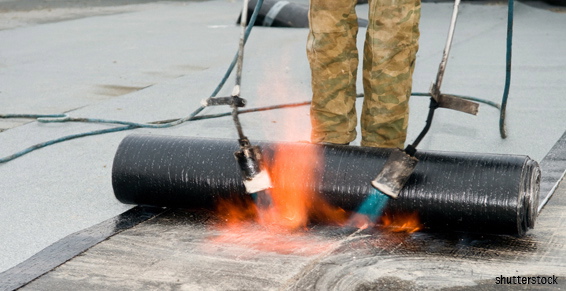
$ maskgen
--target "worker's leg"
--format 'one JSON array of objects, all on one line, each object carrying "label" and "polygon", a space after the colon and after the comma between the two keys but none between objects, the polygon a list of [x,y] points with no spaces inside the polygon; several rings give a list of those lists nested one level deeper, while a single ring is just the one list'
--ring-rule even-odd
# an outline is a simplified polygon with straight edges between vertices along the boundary
[{"label": "worker's leg", "polygon": [[354,140],[356,136],[355,128],[357,123],[355,107],[356,89],[355,87],[358,63],[358,52],[356,46],[356,38],[358,27],[355,11],[356,0],[311,0],[309,14],[310,28],[307,45],[307,54],[311,69],[312,77],[312,87],[313,95],[311,109],[311,121],[312,125],[311,140],[314,143],[326,142],[343,144]]},{"label": "worker's leg", "polygon": [[361,120],[362,130],[362,146],[383,147],[396,147],[403,148],[406,136],[409,108],[408,103],[411,92],[412,80],[416,55],[418,48],[420,8],[420,0],[370,0],[369,23],[365,43],[363,65],[364,101]]}]

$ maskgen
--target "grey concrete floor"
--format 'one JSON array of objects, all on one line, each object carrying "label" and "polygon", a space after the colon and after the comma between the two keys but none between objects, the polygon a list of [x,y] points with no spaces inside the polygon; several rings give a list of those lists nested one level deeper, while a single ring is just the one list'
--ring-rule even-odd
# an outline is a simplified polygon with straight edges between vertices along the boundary
[{"label": "grey concrete floor", "polygon": [[[185,116],[198,107],[199,102],[211,94],[237,49],[239,30],[235,25],[241,3],[219,0],[204,2],[156,2],[115,6],[68,6],[45,9],[24,9],[0,10],[0,113],[67,113],[76,117],[96,117],[145,122]],[[114,200],[110,179],[110,173],[114,151],[126,132],[75,140],[42,149],[0,166],[0,234],[0,271],[10,268],[67,235],[119,214],[131,207]],[[478,117],[447,111],[437,113],[432,131],[422,143],[422,149],[520,154],[528,155],[540,161],[566,129],[566,106],[564,76],[566,72],[566,34],[563,29],[566,19],[562,10],[536,7],[527,3],[516,3],[513,74],[507,121],[510,137],[501,140],[497,127],[499,117],[497,109],[482,105]],[[443,92],[473,96],[499,102],[502,95],[504,76],[506,5],[466,3],[461,8],[454,44],[443,85]],[[305,54],[306,29],[256,28],[247,45],[242,96],[248,99],[250,107],[310,100],[310,74]],[[414,79],[414,92],[426,92],[434,79],[443,48],[452,8],[451,3],[424,3],[421,25],[421,42]],[[245,131],[252,139],[275,140],[309,140],[308,107],[242,115]],[[0,156],[6,156],[36,143],[70,134],[109,127],[105,125],[81,124],[45,124],[23,120],[5,120],[0,122]],[[135,130],[145,133],[236,138],[230,118],[221,118],[193,122],[165,130]],[[425,98],[413,97],[409,140],[414,139],[424,124],[428,102]],[[203,113],[226,112],[227,108],[208,108]],[[221,94],[228,95],[234,81],[230,81]],[[367,5],[359,5],[360,16],[367,14]],[[0,6],[11,5],[11,1],[2,1]]]}]

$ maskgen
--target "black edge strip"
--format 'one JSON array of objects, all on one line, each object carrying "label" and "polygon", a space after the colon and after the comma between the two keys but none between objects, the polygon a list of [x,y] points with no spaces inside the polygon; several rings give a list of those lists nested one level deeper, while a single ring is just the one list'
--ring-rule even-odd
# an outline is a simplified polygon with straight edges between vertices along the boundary
[{"label": "black edge strip", "polygon": [[540,163],[542,175],[541,174],[540,194],[538,212],[540,213],[541,211],[552,196],[566,173],[566,130],[564,133],[547,154]]},{"label": "black edge strip", "polygon": [[20,288],[46,273],[61,265],[99,243],[118,233],[133,227],[138,224],[154,217],[166,211],[165,209],[156,207],[147,207],[137,206],[119,215],[88,228],[71,234],[42,250],[23,262],[9,269],[4,272],[0,273],[0,290],[14,290]]}]

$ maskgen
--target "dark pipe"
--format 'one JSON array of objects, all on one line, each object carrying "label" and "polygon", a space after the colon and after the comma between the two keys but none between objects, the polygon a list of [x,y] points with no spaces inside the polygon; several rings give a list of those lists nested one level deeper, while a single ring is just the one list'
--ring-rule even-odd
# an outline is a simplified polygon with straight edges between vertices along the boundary
[{"label": "dark pipe", "polygon": [[[308,15],[308,6],[283,0],[265,0],[263,3],[256,20],[254,26],[280,27],[303,28],[309,28]],[[250,0],[248,7],[248,23],[249,23],[251,14],[258,1],[256,0]],[[364,19],[359,19],[358,22],[359,27],[367,27],[368,21]],[[236,23],[240,24],[241,13]]]},{"label": "dark pipe", "polygon": [[[420,151],[415,154],[419,162],[397,200],[391,200],[386,211],[395,212],[418,212],[421,222],[428,228],[475,232],[522,235],[533,226],[537,215],[540,171],[537,162],[525,156]],[[228,198],[232,194],[246,195],[239,169],[232,153],[238,149],[237,140],[213,139],[143,135],[132,135],[125,138],[120,145],[115,156],[112,174],[115,195],[122,203],[185,208],[213,208],[216,198]],[[322,179],[317,182],[298,180],[294,182],[303,184],[318,192],[330,203],[348,210],[355,210],[364,200],[371,187],[370,182],[381,168],[390,153],[389,149],[369,148],[350,146],[324,146],[305,143],[288,143],[256,142],[261,148],[267,163],[272,164],[275,148],[292,148],[306,152],[315,148],[321,151],[322,160],[314,175]],[[298,171],[294,165],[294,156],[281,160],[289,171]]]}]

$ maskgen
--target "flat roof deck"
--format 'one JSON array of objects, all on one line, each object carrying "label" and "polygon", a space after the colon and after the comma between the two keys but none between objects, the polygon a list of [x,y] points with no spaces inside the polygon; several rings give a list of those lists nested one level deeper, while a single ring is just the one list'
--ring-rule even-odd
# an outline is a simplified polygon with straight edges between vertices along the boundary
[{"label": "flat roof deck", "polygon": [[[327,226],[314,226],[303,235],[267,237],[273,241],[291,245],[309,244],[315,248],[262,249],[251,234],[262,232],[253,228],[230,237],[209,227],[210,213],[169,210],[132,228],[137,223],[158,213],[162,210],[134,208],[126,216],[132,224],[124,224],[119,215],[133,208],[115,200],[111,185],[111,165],[117,145],[130,131],[77,139],[38,150],[0,166],[0,258],[0,288],[10,289],[12,280],[25,280],[32,262],[53,248],[72,249],[93,244],[92,249],[73,259],[25,286],[24,290],[49,289],[73,290],[110,289],[321,289],[424,288],[496,288],[495,276],[559,276],[560,288],[566,288],[565,185],[559,182],[565,169],[564,138],[566,119],[565,77],[566,69],[566,43],[564,10],[529,2],[515,3],[513,73],[507,113],[508,139],[501,139],[498,132],[499,110],[483,104],[477,117],[446,110],[439,110],[430,133],[421,144],[422,149],[528,155],[541,163],[543,174],[542,196],[557,188],[532,230],[524,238],[439,233],[389,234],[376,231],[352,232]],[[239,29],[235,24],[242,3],[216,0],[204,2],[168,2],[92,7],[56,7],[50,10],[0,11],[0,113],[66,113],[74,117],[94,117],[144,122],[188,116],[214,90],[237,49]],[[462,4],[442,91],[500,102],[505,76],[505,41],[507,4],[466,2]],[[253,30],[246,48],[242,93],[250,108],[310,100],[310,73],[305,53],[307,30],[258,27]],[[423,3],[420,47],[414,79],[413,92],[427,92],[436,75],[449,24],[452,3]],[[251,140],[309,140],[308,106],[243,114],[242,123]],[[48,124],[19,120],[0,120],[0,156],[6,156],[34,144],[66,135],[112,127],[108,125],[76,123]],[[169,129],[136,129],[135,133],[237,138],[230,117],[189,122]],[[428,104],[426,97],[412,97],[408,141],[413,140],[424,125]],[[230,80],[218,96],[229,95],[234,81]],[[203,114],[226,112],[228,108],[206,108]],[[367,5],[358,5],[360,18],[367,14]],[[62,245],[74,236],[85,242]],[[46,260],[55,263],[65,255],[55,252],[56,257]],[[358,42],[361,47],[365,30],[361,27]],[[117,230],[123,231],[96,245]],[[513,290],[533,286],[512,285]]]}]

